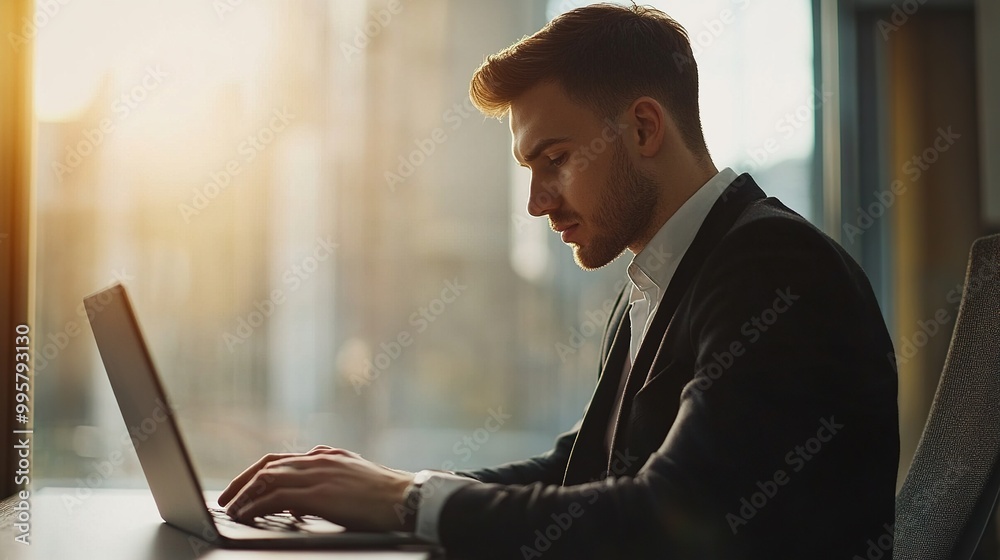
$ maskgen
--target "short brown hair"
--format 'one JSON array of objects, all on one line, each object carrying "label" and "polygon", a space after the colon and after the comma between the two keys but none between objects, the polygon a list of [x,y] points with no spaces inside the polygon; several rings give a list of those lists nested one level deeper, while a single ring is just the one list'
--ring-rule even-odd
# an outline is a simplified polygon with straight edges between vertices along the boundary
[{"label": "short brown hair", "polygon": [[707,155],[699,114],[697,69],[686,30],[676,21],[661,11],[647,6],[625,6],[603,3],[578,8],[556,17],[539,31],[488,57],[475,73],[470,84],[470,97],[475,106],[485,115],[500,118],[508,112],[512,101],[542,81],[553,81],[561,85],[570,98],[592,108],[601,119],[617,117],[636,98],[647,95],[660,101],[671,114],[690,150],[699,155]]}]

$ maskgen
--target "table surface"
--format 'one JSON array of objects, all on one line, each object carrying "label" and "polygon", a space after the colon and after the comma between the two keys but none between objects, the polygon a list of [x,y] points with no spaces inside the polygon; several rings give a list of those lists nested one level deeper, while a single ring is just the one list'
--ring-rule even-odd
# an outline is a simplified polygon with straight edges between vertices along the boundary
[{"label": "table surface", "polygon": [[7,512],[0,514],[0,560],[89,560],[99,558],[103,560],[221,560],[245,559],[250,560],[310,560],[324,558],[359,560],[428,560],[433,557],[427,552],[393,551],[343,551],[329,550],[297,551],[231,550],[215,548],[196,550],[189,544],[188,534],[163,523],[149,490],[98,489],[86,496],[86,490],[71,488],[45,488],[30,494],[30,544],[26,546],[14,541],[17,533]]}]

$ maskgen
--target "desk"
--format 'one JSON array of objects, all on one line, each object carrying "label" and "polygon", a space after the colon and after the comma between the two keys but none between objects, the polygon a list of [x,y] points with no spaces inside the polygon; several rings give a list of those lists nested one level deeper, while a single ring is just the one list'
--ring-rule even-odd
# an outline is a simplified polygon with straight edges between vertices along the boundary
[{"label": "desk", "polygon": [[[427,552],[378,551],[264,551],[230,550],[214,548],[197,551],[188,543],[188,534],[165,524],[161,519],[148,489],[137,490],[100,489],[80,502],[74,502],[77,489],[45,488],[31,494],[31,517],[30,546],[14,542],[16,532],[12,525],[0,528],[0,560],[194,560],[312,560],[335,558],[339,560],[429,560],[433,557]],[[0,526],[8,525],[10,518],[0,521]]]}]

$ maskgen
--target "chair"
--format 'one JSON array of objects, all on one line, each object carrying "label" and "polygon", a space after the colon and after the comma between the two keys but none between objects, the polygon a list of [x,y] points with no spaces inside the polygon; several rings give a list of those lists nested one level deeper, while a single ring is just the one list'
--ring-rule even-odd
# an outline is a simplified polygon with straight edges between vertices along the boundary
[{"label": "chair", "polygon": [[895,560],[970,559],[977,548],[1000,492],[1000,469],[997,464],[1000,453],[1000,234],[977,239],[972,245],[960,307],[940,381],[915,456],[896,500],[896,520],[893,550]]}]

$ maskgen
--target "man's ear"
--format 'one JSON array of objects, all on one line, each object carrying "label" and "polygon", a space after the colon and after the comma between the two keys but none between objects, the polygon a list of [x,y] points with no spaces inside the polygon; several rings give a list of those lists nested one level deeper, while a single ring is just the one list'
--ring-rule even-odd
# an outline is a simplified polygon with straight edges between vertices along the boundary
[{"label": "man's ear", "polygon": [[627,111],[627,117],[634,127],[633,139],[637,153],[642,157],[653,157],[658,154],[663,146],[667,128],[673,126],[670,115],[658,101],[648,96],[644,96],[637,99],[632,103]]}]

